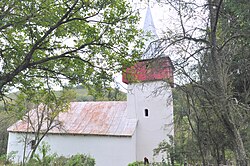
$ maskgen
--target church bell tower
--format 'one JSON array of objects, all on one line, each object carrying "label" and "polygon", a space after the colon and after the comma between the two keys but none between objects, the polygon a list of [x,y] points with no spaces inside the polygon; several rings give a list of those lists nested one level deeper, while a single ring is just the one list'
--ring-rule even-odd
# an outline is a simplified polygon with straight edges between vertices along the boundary
[{"label": "church bell tower", "polygon": [[[138,61],[132,66],[127,68],[123,73],[123,82],[128,85],[127,101],[128,117],[137,119],[138,121],[136,133],[136,157],[137,161],[142,161],[144,157],[148,158],[150,162],[155,161],[159,162],[162,160],[162,156],[153,156],[153,150],[158,147],[159,143],[164,140],[168,140],[168,135],[173,135],[173,105],[172,96],[173,74],[173,66],[170,58],[166,56],[158,57],[160,56],[149,56],[154,54],[151,52],[149,54],[145,53],[142,59]],[[152,16],[149,7],[148,7],[144,26],[144,30],[149,31],[154,35],[154,40],[157,36],[153,22]],[[151,51],[155,49],[156,48],[152,47]]]}]

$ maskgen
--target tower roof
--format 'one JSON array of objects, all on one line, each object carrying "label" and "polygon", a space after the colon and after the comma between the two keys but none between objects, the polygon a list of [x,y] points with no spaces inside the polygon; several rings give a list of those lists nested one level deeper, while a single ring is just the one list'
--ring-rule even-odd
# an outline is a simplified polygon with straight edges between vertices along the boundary
[{"label": "tower roof", "polygon": [[145,19],[143,29],[146,33],[147,32],[151,33],[152,37],[156,39],[158,39],[158,35],[157,35],[155,26],[153,21],[153,17],[152,16],[150,7],[148,6]]},{"label": "tower roof", "polygon": [[139,61],[132,66],[129,67],[124,70],[123,73],[122,81],[127,84],[144,82],[155,81],[160,81],[164,80],[169,82],[172,87],[173,85],[173,72],[174,68],[170,58],[168,57],[157,57],[159,58],[147,59]]},{"label": "tower roof", "polygon": [[[142,59],[150,59],[156,57],[156,53],[158,48],[159,48],[159,43],[157,41],[159,38],[156,32],[156,30],[153,19],[151,12],[151,10],[149,6],[148,6],[145,19],[143,28],[145,35],[146,39],[147,39],[144,44],[145,44],[145,49],[144,53],[142,57]],[[150,36],[150,38],[147,37],[149,32]]]}]

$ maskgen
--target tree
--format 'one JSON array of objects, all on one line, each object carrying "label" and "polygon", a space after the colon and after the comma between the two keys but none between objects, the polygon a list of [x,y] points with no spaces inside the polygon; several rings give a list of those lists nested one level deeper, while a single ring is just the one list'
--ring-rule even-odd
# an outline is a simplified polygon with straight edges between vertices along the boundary
[{"label": "tree", "polygon": [[52,93],[45,90],[41,90],[37,92],[31,90],[28,94],[24,93],[19,94],[17,99],[8,108],[15,111],[19,113],[21,121],[18,125],[24,126],[19,129],[25,133],[22,140],[24,145],[23,152],[23,159],[22,163],[25,164],[29,160],[33,158],[40,144],[45,136],[53,129],[58,128],[59,130],[63,129],[62,122],[58,120],[58,115],[62,112],[68,110],[70,105],[69,102],[74,98],[75,94],[72,90],[64,90],[60,96],[56,96]]},{"label": "tree", "polygon": [[[250,46],[249,35],[249,1],[221,0],[208,0],[203,3],[184,0],[177,1],[171,0],[159,1],[163,4],[170,5],[178,15],[175,30],[171,32],[171,28],[165,31],[165,36],[161,41],[165,46],[163,51],[167,50],[177,56],[175,63],[176,73],[181,75],[182,84],[176,85],[180,87],[186,95],[187,115],[190,126],[197,141],[201,155],[203,159],[203,165],[207,165],[207,156],[212,156],[218,165],[222,162],[221,157],[226,149],[234,152],[237,165],[243,166],[247,165],[247,153],[245,144],[249,134],[246,134],[246,129],[248,125],[249,113],[249,79],[248,75],[250,58],[249,51]],[[223,139],[223,143],[219,142]],[[199,21],[199,24],[194,23]]]},{"label": "tree", "polygon": [[[141,33],[136,29],[136,25],[139,19],[138,14],[132,10],[128,2],[124,0],[96,0],[92,1],[86,0],[61,0],[57,1],[53,0],[36,0],[22,1],[16,0],[10,1],[4,0],[0,2],[0,8],[1,12],[0,17],[0,94],[1,101],[7,102],[6,94],[14,88],[23,91],[38,87],[43,87],[47,88],[56,85],[63,86],[67,81],[70,83],[82,83],[86,85],[96,86],[99,88],[103,86],[108,86],[114,72],[120,71],[122,66],[131,62],[137,57],[139,51],[142,46],[142,42],[136,37]],[[129,55],[130,48],[135,48]]]},{"label": "tree", "polygon": [[0,156],[4,155],[5,154],[6,154],[7,147],[8,141],[8,135],[7,128],[12,124],[19,118],[15,117],[15,119],[13,114],[1,111],[0,114],[0,134],[1,132],[0,137]]}]

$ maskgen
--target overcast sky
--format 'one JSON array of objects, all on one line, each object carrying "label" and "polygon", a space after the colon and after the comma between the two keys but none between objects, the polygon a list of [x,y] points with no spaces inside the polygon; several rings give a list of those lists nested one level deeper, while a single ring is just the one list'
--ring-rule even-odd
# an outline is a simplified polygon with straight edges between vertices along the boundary
[{"label": "overcast sky", "polygon": [[172,24],[169,21],[171,21],[173,17],[177,17],[173,10],[169,10],[169,7],[166,5],[159,5],[159,3],[156,3],[155,0],[151,0],[151,1],[149,4],[142,1],[144,0],[138,1],[140,0],[130,0],[133,2],[131,2],[134,8],[139,10],[141,18],[139,28],[143,28],[143,26],[145,19],[146,11],[148,6],[150,7],[153,19],[156,29],[157,33],[159,36],[160,37],[162,36],[162,32],[167,25],[167,23],[169,22],[168,26]]}]

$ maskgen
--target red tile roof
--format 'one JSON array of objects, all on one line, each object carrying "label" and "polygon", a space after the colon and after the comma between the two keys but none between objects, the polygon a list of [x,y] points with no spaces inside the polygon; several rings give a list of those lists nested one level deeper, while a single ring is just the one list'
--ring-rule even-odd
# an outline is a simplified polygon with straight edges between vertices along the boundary
[{"label": "red tile roof", "polygon": [[[54,134],[67,134],[90,135],[115,136],[132,136],[135,131],[136,127],[137,121],[136,119],[127,119],[127,102],[119,101],[110,101],[106,102],[70,102],[70,108],[68,111],[62,112],[57,116],[54,125],[58,125],[49,131],[49,133]],[[25,117],[8,128],[8,132],[32,132],[36,131],[36,127],[34,128],[29,127],[37,122],[37,111],[31,110],[29,113],[31,118],[30,119],[30,124],[28,123],[28,119],[29,118]],[[46,122],[42,127],[42,129],[46,129]]]}]

